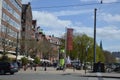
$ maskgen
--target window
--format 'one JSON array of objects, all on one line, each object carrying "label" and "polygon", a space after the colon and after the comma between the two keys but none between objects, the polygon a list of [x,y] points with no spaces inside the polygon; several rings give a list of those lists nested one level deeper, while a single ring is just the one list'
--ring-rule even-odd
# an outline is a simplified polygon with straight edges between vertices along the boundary
[{"label": "window", "polygon": [[19,21],[21,22],[21,17],[14,9],[9,6],[9,4],[8,4],[3,0],[3,8],[5,9],[11,14]]}]

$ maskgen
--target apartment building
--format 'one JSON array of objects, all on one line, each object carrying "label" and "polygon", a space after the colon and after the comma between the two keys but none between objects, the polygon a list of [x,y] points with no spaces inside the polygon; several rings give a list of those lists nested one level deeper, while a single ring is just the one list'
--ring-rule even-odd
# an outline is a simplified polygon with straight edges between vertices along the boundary
[{"label": "apartment building", "polygon": [[18,35],[20,35],[21,25],[21,19],[22,5],[21,0],[0,0],[0,45],[1,45],[0,47],[0,51],[3,52],[7,52],[16,53],[15,50],[16,52],[17,40],[17,36],[21,37]]},{"label": "apartment building", "polygon": [[49,57],[49,58],[51,61],[56,60],[59,58],[60,47],[61,43],[61,39],[57,37],[56,38],[53,34],[52,36],[46,36],[46,38],[50,44],[51,48],[51,52],[48,57]]},{"label": "apartment building", "polygon": [[33,39],[32,35],[33,35],[32,25],[33,27],[32,22],[32,13],[31,4],[29,3],[27,4],[22,4],[22,19],[21,23],[22,27],[21,30],[21,54],[24,55],[28,56],[29,54],[29,50],[31,46],[30,45],[32,39]]}]

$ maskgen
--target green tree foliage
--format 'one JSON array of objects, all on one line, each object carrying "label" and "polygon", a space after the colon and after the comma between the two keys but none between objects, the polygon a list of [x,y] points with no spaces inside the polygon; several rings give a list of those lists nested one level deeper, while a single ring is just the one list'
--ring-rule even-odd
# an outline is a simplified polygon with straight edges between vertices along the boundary
[{"label": "green tree foliage", "polygon": [[[89,62],[93,62],[94,56],[93,52],[94,53],[93,49],[94,50],[93,48],[94,44],[94,39],[90,37],[85,34],[83,34],[75,33],[73,36],[73,50],[71,51],[67,51],[67,55],[68,55],[73,59],[78,59],[83,63],[85,60],[86,55],[87,57],[87,61]],[[96,44],[96,62],[100,61],[103,62],[104,62],[105,58],[103,53],[101,49],[99,48],[101,47]],[[62,41],[65,45],[65,37],[64,40]],[[88,49],[86,52],[87,47]],[[64,46],[63,44],[62,47]]]},{"label": "green tree foliage", "polygon": [[[85,34],[75,34],[74,37],[74,50],[76,50],[72,52],[78,52],[78,58],[82,61],[80,62],[84,62],[86,56],[87,56],[87,60],[88,62],[92,62],[94,57],[94,53],[93,55],[94,51],[93,52],[94,48],[93,50],[94,41],[93,38],[90,37]],[[100,61],[104,62],[104,56],[102,51],[98,45],[96,43],[96,60],[97,62]],[[87,47],[88,49],[86,52]]]},{"label": "green tree foliage", "polygon": [[101,50],[103,50],[102,41],[100,41],[100,46]]},{"label": "green tree foliage", "polygon": [[[86,55],[87,57],[87,61],[89,62],[93,62],[94,56],[93,52],[94,53],[93,49],[94,50],[93,48],[94,44],[94,39],[90,37],[85,34],[83,34],[75,33],[73,36],[73,48],[75,48],[71,51],[67,51],[67,55],[68,55],[73,59],[77,59],[77,58],[83,63],[85,60]],[[104,62],[105,58],[103,53],[101,49],[99,48],[101,47],[96,44],[96,62],[100,61],[103,62]],[[65,44],[65,40],[61,41]],[[87,47],[88,49],[86,52]]]},{"label": "green tree foliage", "polygon": [[29,60],[25,57],[24,57],[20,60],[22,61],[22,65],[27,65],[28,61]]},{"label": "green tree foliage", "polygon": [[[86,49],[89,45],[89,48],[92,46],[90,46],[92,43],[91,39],[92,41],[92,39],[86,35],[84,34],[79,34],[77,33],[75,34],[74,35],[73,41],[74,45],[73,43],[74,48],[73,52],[75,52],[77,53],[74,53],[76,57],[74,58],[78,57],[76,58],[80,59],[81,62],[84,62],[86,55],[90,54],[88,52],[90,51],[86,51]],[[91,49],[87,49],[89,50]],[[87,58],[89,58],[88,56]],[[75,50],[76,51],[74,51],[74,50]]]},{"label": "green tree foliage", "polygon": [[105,61],[105,57],[103,52],[100,47],[100,46],[97,45],[96,50],[96,61],[98,62],[99,61],[104,62]]},{"label": "green tree foliage", "polygon": [[40,58],[39,57],[35,57],[34,62],[35,64],[39,64],[40,62]]}]

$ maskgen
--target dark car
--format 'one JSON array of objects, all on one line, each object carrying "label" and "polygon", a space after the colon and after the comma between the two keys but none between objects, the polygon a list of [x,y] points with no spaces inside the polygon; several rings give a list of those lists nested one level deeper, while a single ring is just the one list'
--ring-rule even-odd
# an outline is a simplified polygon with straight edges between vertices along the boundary
[{"label": "dark car", "polygon": [[64,66],[57,66],[56,70],[64,70]]},{"label": "dark car", "polygon": [[120,66],[117,67],[112,71],[116,72],[120,72]]},{"label": "dark car", "polygon": [[13,62],[0,62],[0,73],[3,74],[10,73],[11,74],[15,74],[13,73],[18,72],[18,67],[17,63]]},{"label": "dark car", "polygon": [[72,61],[71,64],[73,67],[74,68],[78,70],[82,69],[81,68],[81,66],[80,61],[76,60],[74,61]]}]

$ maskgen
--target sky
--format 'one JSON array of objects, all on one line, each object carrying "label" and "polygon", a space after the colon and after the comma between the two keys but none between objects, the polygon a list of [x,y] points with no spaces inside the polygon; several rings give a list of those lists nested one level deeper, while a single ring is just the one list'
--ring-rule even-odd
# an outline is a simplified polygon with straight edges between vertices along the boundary
[{"label": "sky", "polygon": [[95,7],[97,9],[96,14],[97,12],[96,19],[96,38],[97,44],[100,44],[101,39],[102,41],[103,49],[106,50],[113,52],[116,51],[120,51],[120,9],[119,11],[120,4],[120,0],[102,0],[102,4],[101,5],[101,0],[22,0],[22,3],[25,4],[29,2],[31,2],[32,11],[33,19],[36,19],[37,21],[37,26],[40,26],[43,30],[43,32],[47,35],[53,35],[57,37],[61,37],[66,31],[66,27],[69,28],[73,28],[74,30],[74,32],[82,33],[82,34],[84,33],[91,37],[94,37],[94,11]]}]

